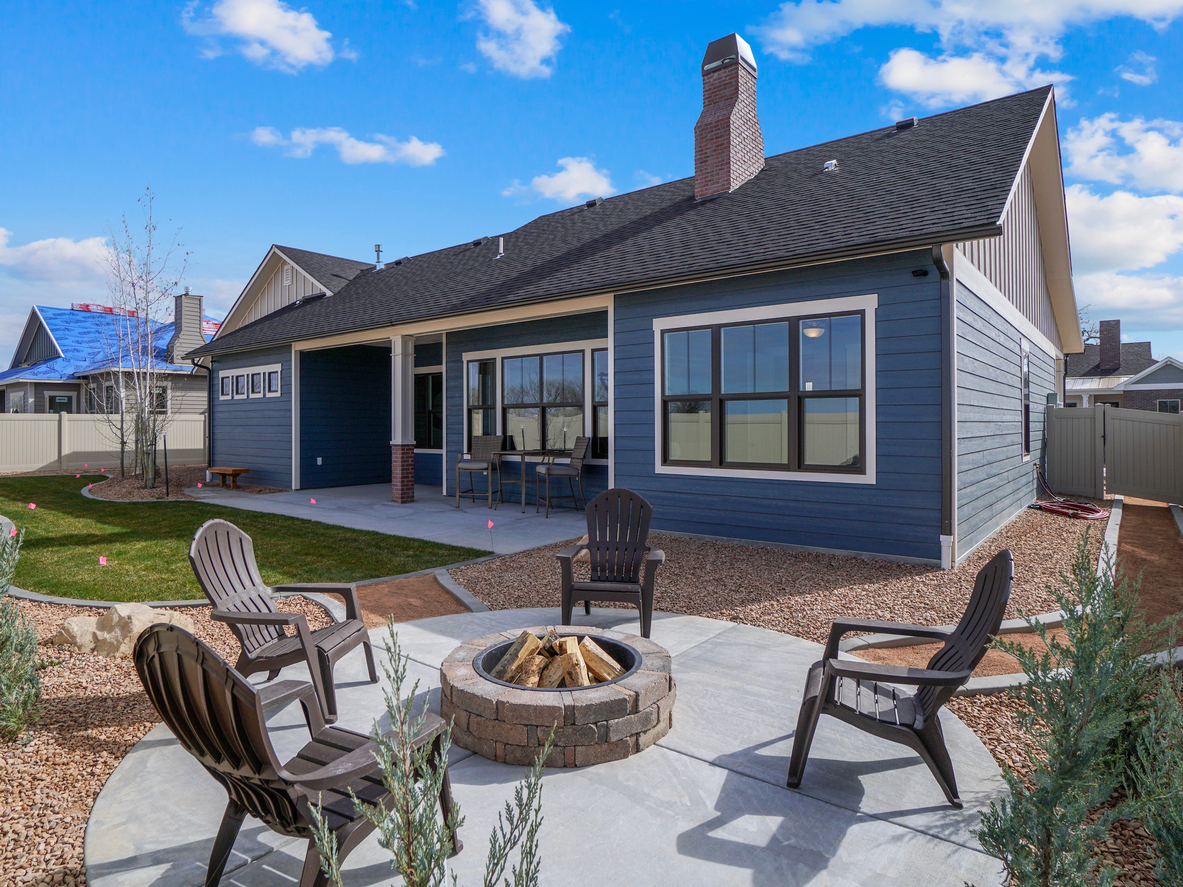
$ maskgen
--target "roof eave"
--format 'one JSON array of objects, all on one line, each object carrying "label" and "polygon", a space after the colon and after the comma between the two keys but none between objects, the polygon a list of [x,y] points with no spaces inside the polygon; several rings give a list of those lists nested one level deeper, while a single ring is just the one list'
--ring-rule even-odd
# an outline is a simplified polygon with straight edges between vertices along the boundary
[{"label": "roof eave", "polygon": [[[804,256],[744,265],[621,285],[591,288],[550,296],[512,302],[514,307],[601,295],[630,293],[790,269],[931,248],[932,245],[1001,236],[1001,225],[990,223],[851,248],[811,253]],[[454,311],[343,329],[312,337],[287,336],[247,345],[216,348],[217,337],[205,345],[187,353],[191,358],[248,351],[330,336],[413,324],[422,321],[470,315],[475,316],[502,309],[507,305],[498,305],[476,311]]]}]

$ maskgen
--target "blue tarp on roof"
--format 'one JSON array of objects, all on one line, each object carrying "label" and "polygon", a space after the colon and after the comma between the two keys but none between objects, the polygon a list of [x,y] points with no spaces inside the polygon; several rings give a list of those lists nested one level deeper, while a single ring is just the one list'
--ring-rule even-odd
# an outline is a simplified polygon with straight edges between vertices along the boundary
[{"label": "blue tarp on roof", "polygon": [[[107,368],[115,362],[109,352],[116,352],[120,324],[127,323],[128,319],[118,315],[37,305],[37,310],[64,356],[47,359],[28,366],[19,366],[0,373],[0,384],[16,379],[53,380],[76,379]],[[175,324],[152,321],[156,356],[156,369],[161,371],[192,372],[192,364],[174,365],[165,359],[166,347],[173,334]],[[208,342],[213,336],[207,335],[203,338]]]}]

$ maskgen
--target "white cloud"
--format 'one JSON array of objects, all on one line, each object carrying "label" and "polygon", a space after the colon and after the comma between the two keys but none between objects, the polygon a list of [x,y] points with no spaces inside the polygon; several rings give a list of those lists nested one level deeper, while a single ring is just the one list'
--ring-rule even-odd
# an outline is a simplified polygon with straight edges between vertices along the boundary
[{"label": "white cloud", "polygon": [[1126,328],[1140,330],[1177,330],[1183,328],[1183,277],[1166,274],[1123,274],[1112,271],[1076,276],[1074,281],[1078,305],[1089,305],[1093,317],[1119,317]]},{"label": "white cloud", "polygon": [[105,272],[104,259],[107,239],[100,236],[77,241],[62,237],[45,239],[18,246],[7,245],[12,233],[0,227],[0,267],[5,275],[21,280],[54,283],[102,282]]},{"label": "white cloud", "polygon": [[897,49],[879,73],[886,85],[930,105],[989,98],[1049,82],[1065,84],[1070,78],[1062,72],[1039,69],[1039,59],[1058,61],[1062,53],[1060,39],[1068,28],[1117,17],[1132,17],[1162,29],[1183,12],[1183,0],[1001,0],[987,3],[964,0],[804,0],[783,3],[759,31],[765,50],[782,59],[803,64],[814,47],[835,41],[865,27],[906,27],[922,33],[936,33],[941,52],[930,56],[909,48]]},{"label": "white cloud", "polygon": [[1123,271],[1151,268],[1163,262],[1183,248],[1183,197],[1174,195],[1141,196],[1123,190],[1102,196],[1082,185],[1072,185],[1065,190],[1075,270],[1077,274]]},{"label": "white cloud", "polygon": [[273,127],[257,127],[250,135],[254,144],[264,147],[283,147],[288,157],[308,158],[319,145],[329,145],[336,149],[341,160],[347,164],[382,163],[401,163],[413,166],[431,165],[446,153],[440,144],[432,142],[425,142],[414,136],[403,141],[381,134],[373,135],[374,142],[356,139],[340,127],[293,129],[288,137]]},{"label": "white cloud", "polygon": [[215,278],[194,278],[191,283],[193,293],[203,296],[203,313],[218,319],[224,318],[242,291],[245,284],[239,280]]},{"label": "white cloud", "polygon": [[1142,51],[1137,51],[1130,56],[1130,65],[1123,65],[1115,69],[1121,78],[1135,84],[1144,86],[1152,84],[1157,81],[1157,72],[1155,66],[1156,58]]},{"label": "white cloud", "polygon": [[1183,123],[1167,120],[1147,121],[1141,118],[1123,121],[1116,114],[1108,113],[1097,118],[1083,120],[1065,135],[1064,150],[1068,163],[1067,174],[1086,179],[1114,184],[1125,184],[1147,191],[1183,193]]},{"label": "white cloud", "polygon": [[[293,9],[281,0],[216,0],[206,13],[195,0],[186,6],[182,14],[182,22],[188,33],[208,39],[201,51],[209,59],[222,53],[218,38],[228,38],[237,42],[238,52],[253,62],[292,74],[309,65],[325,67],[336,56],[330,42],[331,32],[321,29],[311,12]],[[352,60],[357,56],[346,44],[340,54]]]},{"label": "white cloud", "polygon": [[642,187],[651,187],[660,184],[664,181],[662,177],[648,173],[644,170],[637,170],[635,177]]},{"label": "white cloud", "polygon": [[597,169],[592,161],[585,157],[566,157],[557,161],[562,171],[549,175],[540,175],[533,178],[530,187],[541,196],[561,201],[573,201],[584,196],[590,197],[610,195],[615,192],[606,170]]},{"label": "white cloud", "polygon": [[541,9],[531,0],[479,0],[477,14],[489,29],[478,35],[477,48],[499,70],[524,79],[549,77],[553,70],[553,60],[560,48],[560,38],[570,31],[570,26],[560,21],[552,8]]}]

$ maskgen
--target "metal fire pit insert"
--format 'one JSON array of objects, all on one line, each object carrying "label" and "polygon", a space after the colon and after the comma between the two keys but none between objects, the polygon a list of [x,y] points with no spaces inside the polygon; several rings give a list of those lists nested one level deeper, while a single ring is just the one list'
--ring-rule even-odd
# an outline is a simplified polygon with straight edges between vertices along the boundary
[{"label": "metal fire pit insert", "polygon": [[[532,764],[553,725],[556,739],[547,763],[547,767],[578,767],[622,759],[647,748],[669,732],[676,693],[669,652],[641,636],[605,629],[582,630],[568,625],[555,628],[562,635],[590,636],[627,667],[626,674],[614,681],[581,688],[523,688],[487,677],[487,671],[523,629],[496,633],[469,641],[456,648],[441,664],[441,714],[445,721],[454,720],[452,739],[456,745],[496,761],[525,766]],[[547,625],[527,629],[541,637],[548,629]]]}]

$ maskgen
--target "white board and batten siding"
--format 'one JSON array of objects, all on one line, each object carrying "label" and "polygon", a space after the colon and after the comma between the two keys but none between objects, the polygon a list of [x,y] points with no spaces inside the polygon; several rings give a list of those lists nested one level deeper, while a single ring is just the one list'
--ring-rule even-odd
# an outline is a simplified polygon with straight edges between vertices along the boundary
[{"label": "white board and batten siding", "polygon": [[1001,236],[957,244],[959,250],[1056,348],[1062,350],[1062,344],[1054,317],[1041,244],[1030,164],[1024,166],[1014,196],[1003,220]]},{"label": "white board and batten siding", "polygon": [[323,287],[296,266],[285,262],[281,262],[259,289],[257,296],[241,320],[235,326],[241,326],[254,321],[302,298],[324,292]]}]

